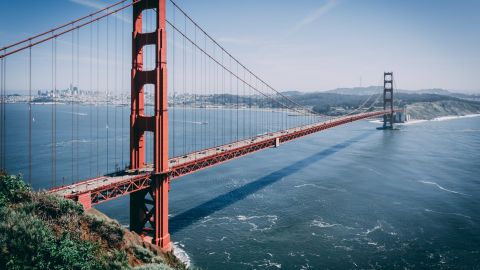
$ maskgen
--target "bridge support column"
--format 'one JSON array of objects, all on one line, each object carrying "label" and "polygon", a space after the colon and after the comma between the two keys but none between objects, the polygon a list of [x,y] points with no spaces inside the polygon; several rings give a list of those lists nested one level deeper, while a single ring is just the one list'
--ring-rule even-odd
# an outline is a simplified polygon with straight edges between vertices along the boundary
[{"label": "bridge support column", "polygon": [[165,251],[169,251],[171,248],[170,236],[168,228],[168,207],[169,178],[165,175],[162,174],[152,175],[152,183],[150,189],[137,192],[130,195],[130,229],[145,238],[151,238],[152,242],[160,247]]},{"label": "bridge support column", "polygon": [[[153,153],[154,161],[151,179],[151,188],[146,192],[141,191],[131,195],[130,224],[132,230],[144,235],[152,236],[152,243],[159,245],[163,250],[169,250],[171,245],[168,229],[168,199],[169,181],[168,174],[169,170],[168,151],[168,109],[166,48],[167,44],[166,25],[166,0],[142,0],[133,5],[132,61],[131,100],[131,115],[130,150],[131,170],[141,170],[145,165],[144,132],[154,132]],[[152,32],[142,33],[142,12],[149,9],[156,9],[156,30]],[[144,89],[145,84],[154,84],[154,115],[144,115]],[[155,45],[155,60],[156,65],[153,70],[143,70],[143,48],[148,45]]]},{"label": "bridge support column", "polygon": [[383,129],[393,129],[394,121],[393,99],[393,72],[384,72],[384,90],[383,94],[384,102],[384,110],[386,110],[390,109],[390,113],[383,116]]},{"label": "bridge support column", "polygon": [[165,250],[170,250],[171,248],[170,236],[168,228],[168,214],[169,208],[168,204],[169,182],[169,178],[162,175],[155,175],[154,193],[153,194],[155,207],[154,205],[155,212],[154,217],[154,243],[160,247]]},{"label": "bridge support column", "polygon": [[149,216],[149,210],[147,206],[149,201],[153,200],[145,198],[149,192],[148,190],[143,190],[130,194],[130,230],[135,232],[144,237],[146,234],[145,226],[148,221],[147,216]]}]

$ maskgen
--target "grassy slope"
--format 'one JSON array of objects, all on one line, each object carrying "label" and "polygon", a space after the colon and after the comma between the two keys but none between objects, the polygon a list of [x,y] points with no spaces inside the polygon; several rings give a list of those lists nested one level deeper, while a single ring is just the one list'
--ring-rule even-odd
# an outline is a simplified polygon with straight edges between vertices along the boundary
[{"label": "grassy slope", "polygon": [[80,205],[72,201],[43,193],[31,191],[19,177],[2,175],[0,177],[0,269],[186,269],[171,253],[163,253],[156,247],[143,241],[139,236],[124,229],[117,223],[94,209],[85,213]]}]

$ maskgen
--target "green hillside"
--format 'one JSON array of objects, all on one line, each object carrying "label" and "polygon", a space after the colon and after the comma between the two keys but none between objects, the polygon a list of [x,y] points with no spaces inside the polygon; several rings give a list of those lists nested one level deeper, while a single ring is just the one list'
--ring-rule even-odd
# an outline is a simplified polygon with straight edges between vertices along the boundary
[{"label": "green hillside", "polygon": [[126,230],[117,222],[110,219],[94,209],[84,212],[82,206],[75,202],[41,192],[33,192],[19,177],[0,174],[0,269],[80,269],[84,270],[93,269],[186,269],[171,253],[162,253],[157,247],[145,242],[137,235]]}]

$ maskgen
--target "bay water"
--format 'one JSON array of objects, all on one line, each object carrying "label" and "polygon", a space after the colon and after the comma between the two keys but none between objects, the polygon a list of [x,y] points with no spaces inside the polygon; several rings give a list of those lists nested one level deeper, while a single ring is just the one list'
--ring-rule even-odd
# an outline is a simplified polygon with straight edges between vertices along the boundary
[{"label": "bay water", "polygon": [[[480,117],[440,121],[430,121],[399,126],[399,130],[386,131],[376,130],[378,123],[360,121],[311,135],[286,144],[241,158],[173,181],[170,193],[170,233],[175,244],[187,253],[193,265],[206,269],[480,269]],[[91,107],[81,107],[73,113],[80,113],[79,135],[71,139],[71,110],[67,105],[57,107],[60,112],[57,117],[57,184],[97,174],[97,166],[103,169],[113,156],[113,143],[118,145],[115,161],[110,164],[110,168],[125,166],[128,162],[128,113],[118,113],[117,129],[109,127],[111,133],[125,134],[110,140],[109,161],[105,156],[106,134],[90,134],[90,128],[83,128],[82,123],[88,121]],[[36,189],[47,188],[51,185],[51,136],[48,122],[50,107],[36,106],[34,110],[33,185]],[[7,108],[7,168],[10,172],[27,174],[26,116],[24,104],[9,104]],[[96,206],[98,209],[127,226],[129,221],[128,196]],[[231,138],[236,136],[227,129],[221,136]],[[177,144],[195,137],[185,138],[176,135]],[[186,126],[180,117],[177,132]],[[188,147],[179,145],[176,150],[181,154]],[[97,140],[101,140],[99,153],[97,158]],[[213,124],[200,120],[198,126]],[[76,149],[72,158],[79,162],[71,163],[72,149]],[[92,159],[84,158],[90,153],[96,153]],[[226,121],[237,121],[226,114]],[[258,127],[255,132],[263,132],[262,127]]]}]

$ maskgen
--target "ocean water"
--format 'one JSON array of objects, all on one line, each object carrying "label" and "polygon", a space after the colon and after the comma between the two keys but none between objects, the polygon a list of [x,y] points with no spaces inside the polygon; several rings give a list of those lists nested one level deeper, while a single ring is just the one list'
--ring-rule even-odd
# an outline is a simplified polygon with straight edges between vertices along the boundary
[{"label": "ocean water", "polygon": [[[361,121],[322,132],[215,167],[173,181],[170,193],[170,231],[174,242],[188,254],[193,265],[206,269],[480,269],[480,117],[442,121],[430,121],[400,126],[400,130],[388,131],[375,130],[377,123]],[[128,225],[128,198],[124,197],[96,207],[123,224]],[[66,150],[65,156],[69,159],[70,155]]]}]

